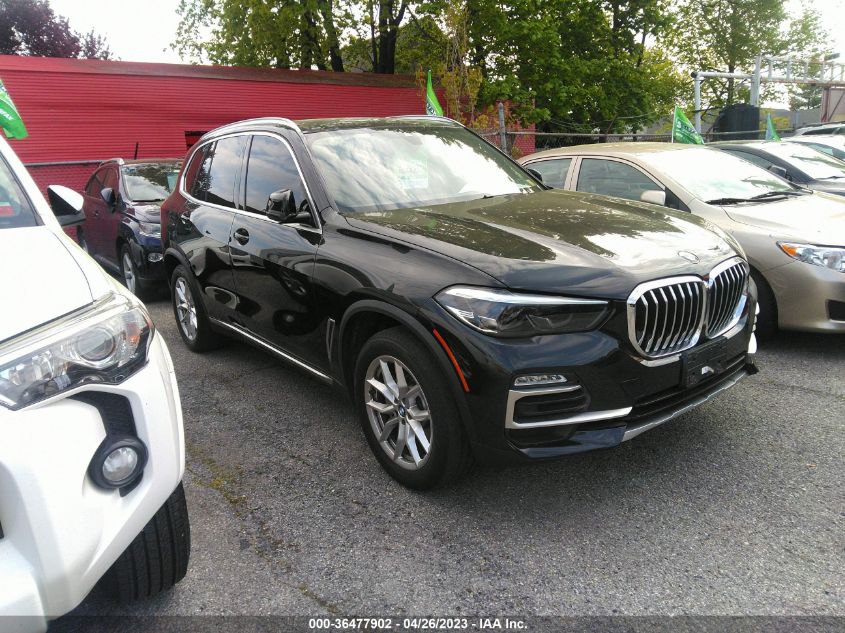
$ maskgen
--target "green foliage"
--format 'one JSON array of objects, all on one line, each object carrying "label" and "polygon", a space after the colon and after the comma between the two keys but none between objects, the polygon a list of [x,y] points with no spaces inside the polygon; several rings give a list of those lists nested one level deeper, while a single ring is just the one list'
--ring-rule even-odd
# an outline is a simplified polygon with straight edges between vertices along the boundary
[{"label": "green foliage", "polygon": [[487,81],[482,91],[482,103],[496,98],[509,99],[514,103],[516,116],[526,122],[544,122],[547,129],[563,128],[587,131],[597,128],[603,131],[635,130],[665,114],[672,107],[681,81],[665,54],[660,49],[646,46],[646,39],[659,35],[667,27],[663,0],[633,0],[629,2],[596,2],[592,0],[510,0],[494,5],[481,0],[470,0],[471,50],[484,69]]},{"label": "green foliage", "polygon": [[[807,8],[796,18],[790,17],[785,8],[783,0],[687,0],[677,8],[674,26],[667,34],[666,44],[674,58],[688,70],[747,72],[751,70],[758,53],[779,56],[790,54],[806,56],[816,54],[824,48],[827,36],[822,28],[817,13]],[[706,81],[702,85],[702,98],[704,103],[715,108],[746,100],[747,88],[741,87],[732,79]],[[772,86],[765,86],[762,99],[777,97],[778,89]]]}]

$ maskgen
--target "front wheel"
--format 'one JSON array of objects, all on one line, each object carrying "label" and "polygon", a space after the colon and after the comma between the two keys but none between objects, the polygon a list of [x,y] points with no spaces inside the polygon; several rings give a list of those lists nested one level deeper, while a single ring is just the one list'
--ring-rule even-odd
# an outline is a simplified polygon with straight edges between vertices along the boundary
[{"label": "front wheel", "polygon": [[219,336],[212,329],[195,282],[190,272],[184,266],[180,265],[174,269],[171,278],[171,300],[180,335],[188,348],[195,352],[203,352],[212,350],[219,346]]},{"label": "front wheel", "polygon": [[124,603],[147,598],[172,587],[186,576],[191,546],[189,517],[183,488],[181,483],[140,533],[112,566],[102,579],[103,587],[118,601]]},{"label": "front wheel", "polygon": [[401,484],[414,489],[430,489],[450,483],[462,475],[470,464],[470,451],[448,383],[435,359],[416,338],[402,328],[394,328],[376,334],[365,343],[356,361],[355,376],[355,399],[364,433],[372,451],[388,473]]}]

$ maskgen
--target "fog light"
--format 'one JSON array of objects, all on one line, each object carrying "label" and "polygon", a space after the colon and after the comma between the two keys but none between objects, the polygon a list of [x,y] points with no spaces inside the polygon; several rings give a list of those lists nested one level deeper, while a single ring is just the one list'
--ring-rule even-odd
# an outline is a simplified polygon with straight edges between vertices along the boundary
[{"label": "fog light", "polygon": [[148,261],[152,263],[160,262],[163,258],[163,254],[161,253],[149,253],[147,257]]},{"label": "fog light", "polygon": [[566,383],[567,379],[562,374],[532,374],[517,377],[514,381],[514,387],[529,387],[553,385]]},{"label": "fog light", "polygon": [[95,483],[101,487],[110,489],[124,487],[134,482],[140,476],[147,461],[147,449],[139,439],[129,436],[118,437],[110,436],[104,439],[91,461],[89,468],[89,474]]}]

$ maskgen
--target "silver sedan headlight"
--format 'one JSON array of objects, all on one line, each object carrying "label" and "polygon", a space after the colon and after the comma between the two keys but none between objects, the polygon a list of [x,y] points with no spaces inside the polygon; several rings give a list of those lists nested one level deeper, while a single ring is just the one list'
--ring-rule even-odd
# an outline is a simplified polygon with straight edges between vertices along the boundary
[{"label": "silver sedan headlight", "polygon": [[123,295],[115,293],[103,298],[84,310],[53,322],[6,343],[0,351],[0,404],[11,409],[17,409],[90,383],[115,384],[122,382],[144,365],[154,332],[152,322],[144,306]]},{"label": "silver sedan headlight", "polygon": [[806,263],[828,268],[840,272],[845,272],[845,248],[841,247],[832,247],[791,243],[783,243],[779,242],[778,245],[784,253],[793,258]]}]

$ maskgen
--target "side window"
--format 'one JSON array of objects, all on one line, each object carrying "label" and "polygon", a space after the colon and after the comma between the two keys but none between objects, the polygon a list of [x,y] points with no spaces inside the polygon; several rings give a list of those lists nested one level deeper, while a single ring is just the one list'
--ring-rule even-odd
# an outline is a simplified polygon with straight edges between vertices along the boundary
[{"label": "side window", "polygon": [[184,190],[194,197],[198,197],[198,176],[201,166],[205,161],[207,152],[213,145],[213,143],[202,146],[192,156],[190,162],[186,167],[184,171]]},{"label": "side window", "polygon": [[649,190],[663,189],[639,170],[629,165],[615,161],[599,159],[586,158],[581,161],[576,190],[586,192],[612,196],[639,201],[642,193]]},{"label": "side window", "polygon": [[100,169],[93,174],[86,185],[85,190],[86,195],[98,198],[103,187],[102,181],[105,175],[105,169]]},{"label": "side window", "polygon": [[255,213],[265,213],[270,194],[276,191],[288,189],[293,193],[295,203],[298,209],[307,198],[304,186],[289,148],[281,139],[267,136],[257,135],[253,137],[247,165],[246,180],[246,210]]},{"label": "side window", "polygon": [[107,168],[101,175],[102,185],[101,189],[104,188],[111,188],[114,192],[116,196],[119,193],[117,181],[117,170],[113,168]]},{"label": "side window", "polygon": [[731,152],[735,155],[754,164],[764,169],[768,169],[774,164],[766,158],[751,153],[740,151],[735,152]]},{"label": "side window", "polygon": [[563,188],[572,158],[566,158],[564,159],[559,159],[543,160],[531,163],[525,166],[531,169],[538,172],[542,177],[544,184],[556,188]]},{"label": "side window", "polygon": [[206,155],[200,167],[191,194],[196,198],[214,204],[231,208],[235,208],[235,182],[241,168],[242,151],[244,136],[236,136],[221,139],[215,143],[213,147],[206,151]]}]

